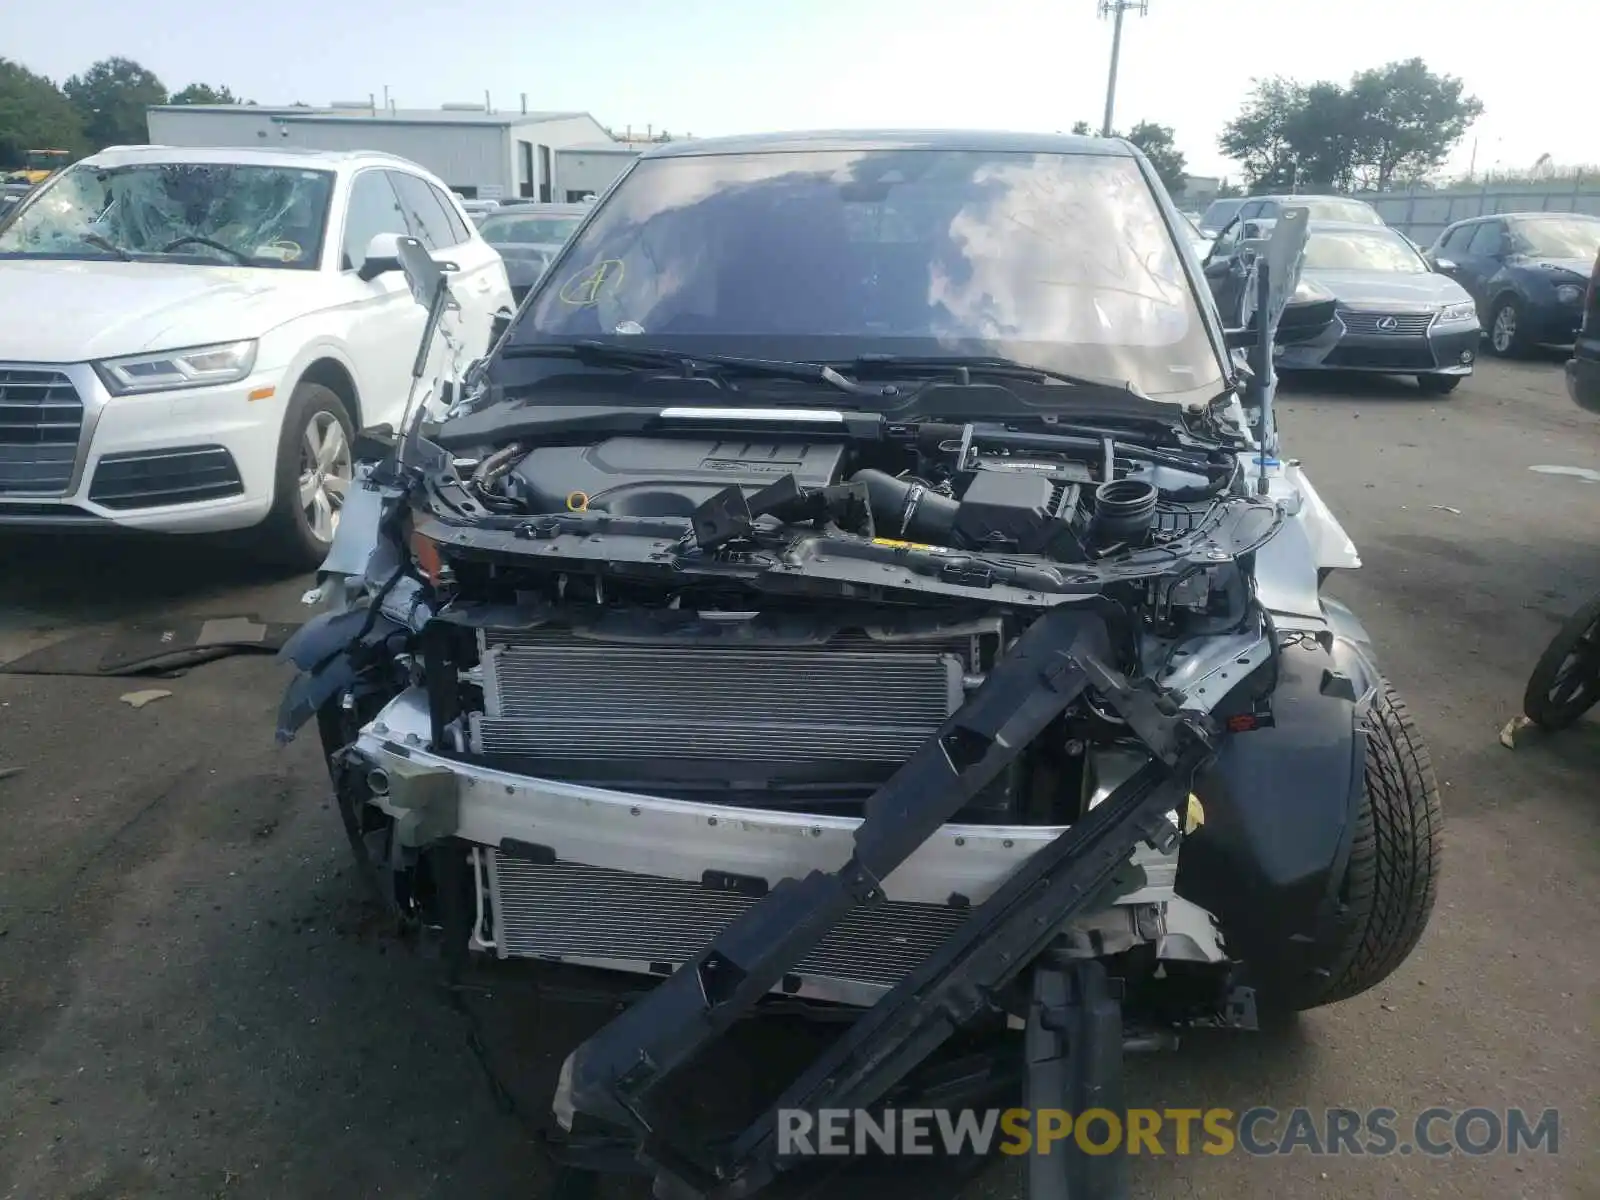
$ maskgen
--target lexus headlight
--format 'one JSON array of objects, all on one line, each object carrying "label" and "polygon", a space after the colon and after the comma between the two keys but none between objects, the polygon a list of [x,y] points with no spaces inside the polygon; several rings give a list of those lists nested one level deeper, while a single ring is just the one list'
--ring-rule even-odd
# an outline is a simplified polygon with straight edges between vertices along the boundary
[{"label": "lexus headlight", "polygon": [[1291,296],[1291,303],[1300,304],[1307,304],[1323,302],[1334,297],[1332,292],[1309,278],[1302,276]]},{"label": "lexus headlight", "polygon": [[1476,311],[1474,302],[1466,301],[1445,306],[1439,313],[1438,317],[1439,323],[1460,323],[1476,320]]},{"label": "lexus headlight", "polygon": [[1583,299],[1584,288],[1578,284],[1568,283],[1557,286],[1556,295],[1559,302],[1569,304],[1579,303]]},{"label": "lexus headlight", "polygon": [[109,391],[116,396],[233,383],[245,378],[253,371],[257,350],[257,341],[248,340],[103,360],[94,364],[98,374]]}]

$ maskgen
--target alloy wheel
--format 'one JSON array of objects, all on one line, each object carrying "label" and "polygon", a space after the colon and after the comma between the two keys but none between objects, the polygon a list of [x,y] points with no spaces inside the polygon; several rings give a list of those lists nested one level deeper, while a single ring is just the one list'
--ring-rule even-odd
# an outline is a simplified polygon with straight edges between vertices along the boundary
[{"label": "alloy wheel", "polygon": [[311,533],[321,542],[330,543],[337,531],[341,509],[353,476],[351,449],[342,424],[335,414],[324,410],[313,414],[303,434],[299,486],[300,501]]},{"label": "alloy wheel", "polygon": [[1501,354],[1507,353],[1512,348],[1517,335],[1517,314],[1514,306],[1506,303],[1496,312],[1491,335],[1491,339],[1494,349]]}]

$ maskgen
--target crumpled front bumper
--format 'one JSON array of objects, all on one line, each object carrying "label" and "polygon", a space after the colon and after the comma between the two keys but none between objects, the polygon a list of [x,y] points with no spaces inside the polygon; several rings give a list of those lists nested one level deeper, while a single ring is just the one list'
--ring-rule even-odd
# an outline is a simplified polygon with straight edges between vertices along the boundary
[{"label": "crumpled front bumper", "polygon": [[[418,687],[397,697],[362,731],[350,754],[362,764],[372,799],[412,840],[451,837],[470,845],[479,907],[472,948],[506,957],[530,956],[651,975],[678,965],[780,880],[835,870],[849,859],[862,818],[690,802],[513,774],[443,756],[428,750],[429,718],[425,691]],[[858,948],[819,957],[780,986],[786,995],[869,1006],[904,972],[896,968],[934,946],[958,914],[989,899],[1024,863],[1062,834],[1065,826],[949,824],[943,826],[883,881],[882,921],[861,917],[849,931]],[[1129,859],[1142,883],[1115,899],[1115,912],[1087,915],[1079,926],[1109,948],[1151,939],[1162,959],[1221,962],[1220,938],[1205,912],[1174,895],[1179,853],[1141,843]],[[1098,759],[1096,805],[1148,758],[1127,751]]]}]

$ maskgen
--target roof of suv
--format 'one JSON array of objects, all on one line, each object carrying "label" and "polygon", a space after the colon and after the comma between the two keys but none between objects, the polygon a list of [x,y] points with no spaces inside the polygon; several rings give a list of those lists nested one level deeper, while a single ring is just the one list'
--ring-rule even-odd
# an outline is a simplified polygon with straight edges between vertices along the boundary
[{"label": "roof of suv", "polygon": [[1134,148],[1124,140],[1060,134],[950,130],[847,130],[791,132],[666,142],[643,152],[642,158],[656,158],[811,151],[850,151],[927,150],[1081,154],[1132,157]]},{"label": "roof of suv", "polygon": [[1354,197],[1335,194],[1303,193],[1294,194],[1265,194],[1246,197],[1245,201],[1270,201],[1291,203],[1309,201],[1338,201],[1362,204],[1371,207],[1367,202]]},{"label": "roof of suv", "polygon": [[122,166],[144,163],[181,163],[277,166],[330,170],[348,169],[369,163],[405,167],[419,171],[426,171],[409,160],[390,154],[371,151],[335,151],[298,148],[130,146],[109,147],[81,160],[95,165]]}]

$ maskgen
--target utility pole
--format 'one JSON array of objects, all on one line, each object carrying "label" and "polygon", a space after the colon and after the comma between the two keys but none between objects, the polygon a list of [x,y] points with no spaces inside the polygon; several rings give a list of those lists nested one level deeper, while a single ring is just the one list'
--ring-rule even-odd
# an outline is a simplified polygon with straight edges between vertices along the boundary
[{"label": "utility pole", "polygon": [[1141,17],[1148,14],[1148,0],[1098,0],[1098,16],[1112,15],[1114,22],[1113,40],[1106,96],[1106,101],[1102,133],[1103,138],[1112,136],[1117,79],[1124,14],[1129,10],[1135,10]]}]

